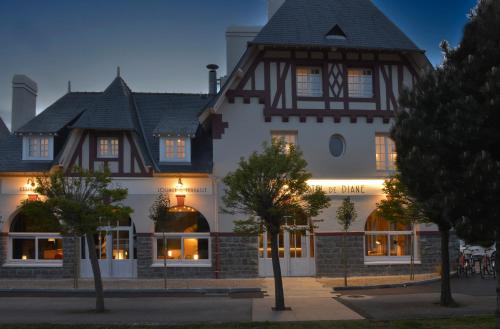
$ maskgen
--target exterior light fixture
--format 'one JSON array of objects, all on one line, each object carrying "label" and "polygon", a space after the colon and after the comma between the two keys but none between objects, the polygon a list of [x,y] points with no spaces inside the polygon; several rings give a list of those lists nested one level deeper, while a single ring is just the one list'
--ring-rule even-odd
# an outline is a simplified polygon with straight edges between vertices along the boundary
[{"label": "exterior light fixture", "polygon": [[185,194],[184,185],[180,176],[176,185],[176,192],[177,206],[180,207],[184,207],[184,201],[186,196]]},{"label": "exterior light fixture", "polygon": [[26,186],[34,188],[36,186],[35,182],[32,178],[28,178],[27,181]]}]

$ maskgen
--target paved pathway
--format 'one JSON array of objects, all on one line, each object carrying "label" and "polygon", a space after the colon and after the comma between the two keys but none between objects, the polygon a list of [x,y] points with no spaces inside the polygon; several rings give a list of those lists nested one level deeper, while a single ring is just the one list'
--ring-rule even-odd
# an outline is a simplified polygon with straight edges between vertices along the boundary
[{"label": "paved pathway", "polygon": [[268,294],[265,298],[253,300],[252,313],[252,321],[304,321],[327,320],[358,320],[364,318],[358,314],[334,299],[330,288],[326,287],[317,280],[313,278],[284,278],[285,302],[286,306],[291,307],[291,311],[277,312],[271,311],[274,304],[274,282],[271,280],[266,280],[266,290]]},{"label": "paved pathway", "polygon": [[362,319],[361,316],[333,298],[331,289],[322,285],[319,281],[313,278],[284,278],[286,303],[292,311],[278,312],[271,311],[274,304],[274,287],[273,280],[268,279],[262,280],[262,288],[268,292],[264,298],[193,297],[149,298],[106,298],[106,307],[109,311],[103,314],[96,314],[91,311],[96,301],[92,298],[76,298],[62,297],[58,298],[6,297],[0,298],[0,323],[34,323],[117,324],[162,324],[239,322],[262,321],[298,321],[321,320],[341,320]]}]

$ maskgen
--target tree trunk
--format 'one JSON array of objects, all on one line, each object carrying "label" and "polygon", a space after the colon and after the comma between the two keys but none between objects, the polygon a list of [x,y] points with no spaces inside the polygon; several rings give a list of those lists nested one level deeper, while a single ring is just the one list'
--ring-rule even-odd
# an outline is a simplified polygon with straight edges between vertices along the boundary
[{"label": "tree trunk", "polygon": [[285,311],[284,293],[282,279],[281,269],[279,257],[279,249],[278,242],[279,230],[276,232],[271,232],[271,252],[273,269],[275,290],[275,311]]},{"label": "tree trunk", "polygon": [[163,249],[164,267],[163,275],[164,281],[164,289],[167,289],[167,255],[168,257],[167,242],[165,232],[163,232]]},{"label": "tree trunk", "polygon": [[496,232],[496,241],[495,262],[495,269],[494,269],[496,273],[496,292],[497,300],[495,316],[496,316],[496,329],[500,329],[500,266],[498,265],[500,262],[500,255],[498,251],[499,251],[500,247],[500,227],[497,227]]},{"label": "tree trunk", "polygon": [[75,254],[74,255],[74,269],[73,267],[74,273],[74,277],[73,275],[74,280],[73,285],[74,285],[74,289],[78,289],[79,288],[79,284],[80,266],[79,267],[80,262],[81,250],[80,252],[81,246],[81,238],[76,235],[73,236]]},{"label": "tree trunk", "polygon": [[348,285],[347,279],[348,275],[347,263],[346,250],[345,252],[346,245],[345,241],[347,232],[344,232],[343,236],[342,245],[342,258],[344,269],[344,284],[346,288]]},{"label": "tree trunk", "polygon": [[410,241],[411,245],[410,246],[411,250],[410,251],[411,255],[410,264],[410,281],[412,281],[415,279],[414,270],[414,264],[415,254],[414,256],[415,251],[414,244],[415,244],[414,240],[414,236],[415,232],[414,224],[411,225],[411,230],[412,232]]},{"label": "tree trunk", "polygon": [[455,304],[451,294],[450,277],[450,272],[449,249],[449,229],[445,228],[444,230],[440,228],[441,242],[441,260],[442,264],[441,275],[441,291],[440,304],[443,306],[451,306]]},{"label": "tree trunk", "polygon": [[104,302],[103,286],[102,281],[100,269],[96,253],[96,248],[94,238],[92,234],[86,234],[86,239],[88,247],[89,253],[89,257],[93,273],[95,289],[96,299],[96,312],[101,313],[105,311]]}]

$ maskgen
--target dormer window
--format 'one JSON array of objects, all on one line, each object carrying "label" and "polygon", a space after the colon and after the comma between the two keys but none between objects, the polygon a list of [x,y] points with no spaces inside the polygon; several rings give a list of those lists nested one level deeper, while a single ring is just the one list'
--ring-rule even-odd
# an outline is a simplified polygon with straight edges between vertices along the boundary
[{"label": "dormer window", "polygon": [[167,137],[162,137],[160,140],[160,162],[180,162],[187,163],[191,162],[191,153],[190,155],[191,142],[190,138],[180,137],[175,138]]},{"label": "dormer window", "polygon": [[329,32],[326,36],[327,39],[334,40],[344,40],[346,39],[346,35],[339,25],[335,25]]},{"label": "dormer window", "polygon": [[119,156],[119,139],[115,137],[99,137],[97,140],[97,152],[98,158],[118,158]]},{"label": "dormer window", "polygon": [[48,161],[53,160],[53,136],[42,136],[27,136],[23,137],[23,160],[35,160]]}]

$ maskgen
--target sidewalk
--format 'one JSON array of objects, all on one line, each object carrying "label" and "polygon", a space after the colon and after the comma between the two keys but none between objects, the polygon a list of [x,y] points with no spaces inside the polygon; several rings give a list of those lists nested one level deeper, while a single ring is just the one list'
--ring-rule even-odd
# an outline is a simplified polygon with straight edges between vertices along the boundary
[{"label": "sidewalk", "polygon": [[285,295],[285,305],[291,308],[291,311],[276,312],[271,310],[274,305],[274,282],[269,279],[265,281],[266,285],[265,289],[268,294],[264,298],[258,299],[253,299],[252,308],[252,321],[277,321],[281,322],[296,321],[351,320],[359,320],[364,318],[341,303],[333,299],[334,297],[330,288],[326,287],[314,278],[284,278],[283,280]]}]

